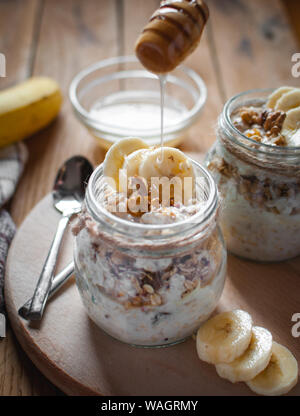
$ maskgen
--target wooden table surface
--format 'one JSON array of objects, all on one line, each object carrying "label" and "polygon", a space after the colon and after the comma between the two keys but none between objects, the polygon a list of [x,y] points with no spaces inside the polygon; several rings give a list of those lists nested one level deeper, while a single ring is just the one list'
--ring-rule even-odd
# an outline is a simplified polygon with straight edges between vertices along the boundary
[{"label": "wooden table surface", "polygon": [[[7,56],[7,78],[0,78],[0,90],[32,75],[47,75],[55,78],[61,85],[65,98],[60,116],[51,126],[26,141],[30,155],[28,163],[15,195],[9,207],[15,221],[18,226],[35,204],[51,190],[57,169],[65,159],[75,154],[84,154],[96,165],[103,160],[104,153],[96,142],[74,117],[68,98],[68,87],[72,78],[79,70],[100,59],[125,54],[132,54],[135,38],[151,14],[159,4],[159,0],[0,0],[0,51]],[[201,74],[208,87],[208,101],[200,119],[190,132],[189,139],[182,147],[184,151],[205,152],[213,141],[215,122],[225,100],[237,92],[256,87],[274,87],[284,84],[299,85],[300,80],[291,76],[291,55],[300,50],[300,0],[207,0],[211,14],[210,23],[206,29],[199,47],[186,63]],[[8,326],[7,337],[0,342],[0,395],[58,395],[62,393],[45,379],[21,350],[12,332]],[[287,265],[300,273],[300,260],[296,259]]]}]

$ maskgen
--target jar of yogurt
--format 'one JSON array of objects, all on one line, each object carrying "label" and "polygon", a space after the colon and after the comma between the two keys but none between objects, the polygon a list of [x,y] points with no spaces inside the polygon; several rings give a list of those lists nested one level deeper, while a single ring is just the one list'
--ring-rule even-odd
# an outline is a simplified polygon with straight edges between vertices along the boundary
[{"label": "jar of yogurt", "polygon": [[218,121],[216,143],[209,152],[206,159],[207,166],[216,181],[222,200],[221,227],[229,250],[239,256],[258,261],[280,261],[300,255],[300,89],[291,87],[282,87],[275,90],[256,90],[245,92],[233,97],[226,103]]},{"label": "jar of yogurt", "polygon": [[[186,166],[193,170],[197,183],[193,200],[186,204],[172,204],[168,207],[157,204],[146,212],[136,213],[122,209],[128,202],[122,192],[109,190],[104,173],[106,165],[111,166],[111,160],[107,160],[95,170],[88,184],[83,210],[73,229],[75,236],[75,254],[76,280],[83,302],[90,317],[99,327],[114,338],[133,345],[142,346],[162,346],[182,341],[196,331],[202,322],[208,318],[215,308],[223,290],[226,271],[226,252],[218,224],[218,195],[216,186],[210,174],[196,162],[186,159]],[[163,148],[170,163],[175,163],[176,156],[183,153],[176,149]],[[116,212],[111,209],[111,201],[117,202]],[[120,162],[120,152],[118,152],[116,164]],[[122,141],[113,146],[123,146]],[[146,149],[148,153],[152,154],[152,149]],[[114,150],[112,147],[108,153],[112,154]],[[171,155],[176,151],[175,158]],[[167,164],[163,162],[164,170]]]}]

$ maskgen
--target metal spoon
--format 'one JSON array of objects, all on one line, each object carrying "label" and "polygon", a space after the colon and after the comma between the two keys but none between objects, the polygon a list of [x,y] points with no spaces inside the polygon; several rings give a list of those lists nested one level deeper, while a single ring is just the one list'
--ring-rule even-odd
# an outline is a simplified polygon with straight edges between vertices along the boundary
[{"label": "metal spoon", "polygon": [[32,298],[31,305],[26,317],[31,320],[41,320],[52,283],[59,250],[66,227],[72,215],[80,211],[85,192],[85,186],[94,168],[87,159],[81,156],[74,156],[66,161],[62,167],[58,171],[52,192],[54,207],[63,214],[59,222],[56,233],[44,265]]},{"label": "metal spoon", "polygon": [[[74,264],[75,263],[71,262],[59,273],[53,278],[52,284],[51,288],[49,292],[48,299],[49,299],[65,284],[74,273]],[[18,311],[19,315],[25,319],[28,319],[28,315],[32,301],[32,298],[25,302],[25,303]]]}]

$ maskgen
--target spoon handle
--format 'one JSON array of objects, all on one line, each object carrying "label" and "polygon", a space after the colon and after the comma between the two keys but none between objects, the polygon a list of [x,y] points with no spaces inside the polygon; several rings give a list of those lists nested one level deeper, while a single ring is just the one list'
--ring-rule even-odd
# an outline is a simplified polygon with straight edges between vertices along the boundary
[{"label": "spoon handle", "polygon": [[[48,298],[49,299],[55,294],[74,273],[74,263],[70,262],[63,270],[54,277]],[[20,316],[21,316],[25,319],[30,319],[28,318],[28,314],[32,302],[32,298],[31,298],[20,308],[18,312]]]},{"label": "spoon handle", "polygon": [[60,220],[58,225],[57,230],[50,249],[41,273],[36,287],[34,293],[31,304],[30,309],[27,315],[28,319],[33,320],[40,320],[42,317],[44,309],[52,284],[53,277],[58,255],[62,239],[66,228],[69,221],[70,216],[63,216]]}]

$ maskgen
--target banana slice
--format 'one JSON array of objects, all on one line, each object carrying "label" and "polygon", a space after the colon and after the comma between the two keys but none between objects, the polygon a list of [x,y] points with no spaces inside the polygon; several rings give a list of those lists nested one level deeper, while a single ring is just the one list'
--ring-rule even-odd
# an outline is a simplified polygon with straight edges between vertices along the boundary
[{"label": "banana slice", "polygon": [[300,128],[300,106],[297,107],[292,109],[288,111],[287,111],[285,120],[284,121],[282,127],[282,133],[285,134],[289,134]]},{"label": "banana slice", "polygon": [[133,177],[137,175],[139,175],[139,168],[141,164],[143,161],[151,151],[150,149],[140,149],[133,152],[126,156],[125,155],[123,166],[122,168],[127,171],[127,174],[128,178]]},{"label": "banana slice", "polygon": [[200,359],[209,363],[217,364],[222,363],[229,363],[244,354],[250,344],[252,333],[252,318],[247,312],[240,310],[234,310],[227,312],[221,313],[210,319],[199,328],[197,335],[197,339],[196,343],[198,355]]},{"label": "banana slice", "polygon": [[114,180],[110,182],[113,186],[113,181],[114,181],[115,186],[117,190],[119,186],[119,170],[123,168],[124,163],[126,156],[140,149],[146,149],[150,147],[142,140],[138,138],[127,138],[119,141],[114,144],[108,151],[105,158],[103,165],[103,173],[105,177],[113,179]]},{"label": "banana slice", "polygon": [[274,108],[277,102],[281,97],[284,94],[288,92],[293,90],[295,88],[291,87],[284,86],[277,89],[270,95],[267,103],[267,107],[272,108]]},{"label": "banana slice", "polygon": [[128,181],[132,178],[139,176],[139,169],[140,165],[143,161],[148,155],[151,150],[149,149],[139,149],[125,157],[124,162],[122,169],[127,172],[126,173],[127,177],[127,181],[124,180],[120,181],[119,186],[119,190],[122,192],[126,192],[126,188]]},{"label": "banana slice", "polygon": [[298,379],[298,365],[295,358],[287,348],[273,341],[271,359],[266,369],[259,374],[252,380],[246,383],[250,388],[253,391],[258,394],[269,396],[283,395],[290,391],[297,383]]},{"label": "banana slice", "polygon": [[[300,146],[300,127],[299,129],[290,133],[285,136],[287,141],[288,146],[291,146],[296,147]],[[283,134],[286,133],[284,130]]]},{"label": "banana slice", "polygon": [[220,377],[227,379],[233,383],[241,381],[247,381],[251,380],[267,367],[271,358],[272,350],[272,335],[267,329],[253,325],[252,330],[252,337],[249,346],[242,356],[239,357],[230,363],[217,364],[216,367],[217,372]]},{"label": "banana slice", "polygon": [[[195,177],[193,167],[191,163],[185,155],[184,153],[177,149],[168,147],[154,149],[148,153],[141,163],[139,169],[139,175],[145,178],[150,184],[152,178],[166,178],[171,179],[175,177],[181,179],[181,187],[171,190],[170,195],[172,197],[177,201],[187,203],[195,194],[195,183],[194,181]],[[185,180],[185,178],[190,178],[190,180]],[[168,200],[164,203],[169,204]]]},{"label": "banana slice", "polygon": [[275,110],[278,110],[286,112],[296,107],[300,106],[300,89],[295,88],[291,91],[284,93],[277,101],[275,106]]},{"label": "banana slice", "polygon": [[148,153],[147,156],[141,164],[139,170],[139,175],[149,180],[153,177],[166,177],[171,178],[177,176],[181,178],[188,177],[194,178],[194,173],[192,165],[183,152],[177,149],[169,147],[165,147],[161,148],[157,148]]}]

